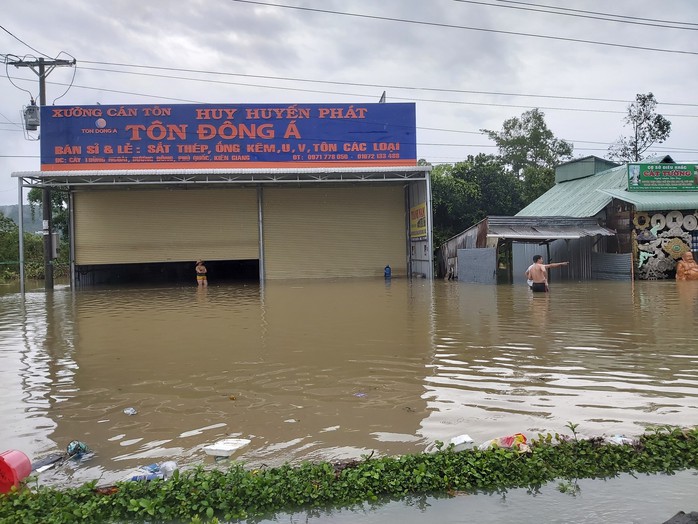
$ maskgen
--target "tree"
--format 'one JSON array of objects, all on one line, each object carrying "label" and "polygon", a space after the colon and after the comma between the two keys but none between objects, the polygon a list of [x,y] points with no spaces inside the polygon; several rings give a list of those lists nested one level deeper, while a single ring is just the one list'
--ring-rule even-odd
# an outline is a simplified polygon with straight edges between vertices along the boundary
[{"label": "tree", "polygon": [[[62,238],[66,240],[69,236],[69,220],[68,205],[65,199],[66,192],[52,190],[51,195],[52,219],[52,230],[60,232]],[[27,200],[31,207],[32,217],[33,218],[37,209],[41,209],[43,200],[43,191],[39,188],[32,188],[27,195]]]},{"label": "tree", "polygon": [[[68,203],[65,199],[67,193],[64,191],[51,190],[52,226],[52,232],[58,232],[60,240],[58,247],[58,257],[54,262],[54,276],[66,275],[69,270],[70,236]],[[42,208],[43,196],[43,191],[39,188],[32,188],[27,195],[27,199],[30,205],[33,219],[37,210]],[[42,239],[41,259],[43,265],[43,241]],[[40,278],[44,278],[42,265]]]},{"label": "tree", "polygon": [[492,155],[480,154],[476,156],[469,155],[465,161],[457,163],[453,169],[453,175],[478,188],[478,192],[470,202],[471,225],[490,215],[498,215],[502,216],[513,215],[522,208],[520,194],[521,194],[520,181],[512,172],[508,171],[500,158]]},{"label": "tree", "polygon": [[555,184],[555,173],[554,169],[548,167],[528,166],[523,169],[522,176],[523,180],[521,186],[521,197],[523,206],[528,205],[550,189]]},{"label": "tree", "polygon": [[[15,278],[19,275],[19,229],[16,223],[0,212],[0,280],[5,280]],[[43,271],[42,259],[42,237],[39,235],[25,232],[24,239],[25,261],[27,265],[27,275],[35,278],[41,276],[38,270]]]},{"label": "tree", "polygon": [[475,184],[467,182],[453,175],[453,166],[449,164],[435,166],[431,173],[432,202],[434,241],[436,245],[440,245],[453,236],[469,226],[472,219],[470,215],[469,202],[479,194],[479,189]]},{"label": "tree", "polygon": [[628,137],[622,136],[613,144],[609,148],[609,158],[625,162],[636,162],[642,160],[644,152],[655,143],[663,143],[668,137],[671,130],[671,122],[661,115],[656,113],[657,100],[651,92],[646,95],[637,93],[635,102],[631,103],[627,109],[627,114],[624,119],[625,124],[631,126],[632,132]]},{"label": "tree", "polygon": [[435,244],[439,245],[451,237],[470,227],[489,215],[508,215],[516,213],[522,206],[520,195],[520,181],[507,169],[497,156],[480,154],[476,156],[469,155],[465,160],[454,165],[440,165],[435,167],[431,174],[433,202],[434,230]]},{"label": "tree", "polygon": [[526,167],[541,167],[553,169],[563,160],[571,158],[573,147],[570,143],[556,138],[545,122],[544,115],[539,109],[535,108],[522,114],[520,118],[515,117],[505,120],[501,131],[496,131],[481,129],[498,147],[500,156],[503,162],[508,165],[516,176],[522,179],[526,176],[523,172]]}]

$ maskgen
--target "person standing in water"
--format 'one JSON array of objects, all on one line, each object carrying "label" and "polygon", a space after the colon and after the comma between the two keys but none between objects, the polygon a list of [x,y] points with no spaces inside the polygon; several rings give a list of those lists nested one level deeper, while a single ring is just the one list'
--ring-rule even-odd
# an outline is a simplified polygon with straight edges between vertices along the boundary
[{"label": "person standing in water", "polygon": [[195,267],[197,283],[199,287],[207,287],[207,269],[202,260],[198,260]]},{"label": "person standing in water", "polygon": [[537,292],[548,292],[549,290],[547,276],[547,269],[568,265],[568,262],[564,262],[548,264],[543,264],[543,259],[541,255],[535,255],[533,258],[533,264],[526,270],[525,275],[532,291]]}]

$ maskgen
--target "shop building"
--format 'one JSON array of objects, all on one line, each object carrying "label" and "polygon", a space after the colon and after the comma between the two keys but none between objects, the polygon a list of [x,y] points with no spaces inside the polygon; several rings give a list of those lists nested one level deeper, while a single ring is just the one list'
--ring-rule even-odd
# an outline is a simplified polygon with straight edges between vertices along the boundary
[{"label": "shop building", "polygon": [[27,187],[66,192],[69,205],[71,281],[76,286],[138,281],[191,282],[195,260],[205,259],[211,280],[366,277],[383,276],[385,266],[390,264],[393,277],[433,276],[429,166],[417,166],[414,104],[321,105],[215,105],[42,107],[42,171],[17,173],[20,202]]}]

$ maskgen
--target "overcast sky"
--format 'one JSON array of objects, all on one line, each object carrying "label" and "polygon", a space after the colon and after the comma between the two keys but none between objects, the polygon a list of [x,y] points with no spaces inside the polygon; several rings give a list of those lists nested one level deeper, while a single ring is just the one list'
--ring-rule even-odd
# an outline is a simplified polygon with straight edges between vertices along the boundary
[{"label": "overcast sky", "polygon": [[[574,143],[574,156],[606,156],[608,145],[630,130],[623,123],[625,112],[637,93],[653,92],[659,102],[658,111],[673,123],[669,140],[651,150],[683,162],[698,162],[698,0],[673,0],[529,0],[381,0],[111,0],[5,0],[0,21],[0,58],[32,60],[39,57],[77,59],[77,67],[56,67],[47,78],[47,103],[56,105],[190,103],[376,103],[385,90],[388,102],[416,102],[418,157],[435,164],[456,162],[478,153],[497,153],[480,129],[500,130],[505,120],[538,106],[555,136]],[[0,204],[17,204],[18,189],[11,172],[40,170],[38,133],[22,131],[20,111],[39,93],[38,76],[29,69],[6,66],[0,84]]]}]

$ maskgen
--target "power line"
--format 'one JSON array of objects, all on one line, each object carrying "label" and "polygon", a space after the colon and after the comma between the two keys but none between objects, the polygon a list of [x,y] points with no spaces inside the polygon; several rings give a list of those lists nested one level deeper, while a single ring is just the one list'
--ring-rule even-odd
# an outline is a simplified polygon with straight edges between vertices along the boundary
[{"label": "power line", "polygon": [[[188,72],[262,78],[276,80],[293,81],[354,86],[361,87],[378,87],[387,89],[410,90],[422,90],[430,92],[441,92],[459,94],[477,94],[497,96],[529,97],[534,98],[601,102],[632,103],[626,100],[554,95],[524,94],[514,93],[436,88],[430,88],[345,82],[339,82],[256,75],[251,75],[194,70],[178,69],[178,71]],[[315,93],[351,96],[375,97],[375,94],[363,94],[339,92],[332,92],[282,86],[273,86],[262,84],[255,84],[176,76],[98,68],[85,67],[81,69],[151,77],[240,86]],[[527,108],[531,106],[478,102],[467,102],[435,99],[423,99],[411,97],[391,97],[396,100],[421,101],[439,103],[447,103],[504,107]],[[625,111],[618,111],[594,109],[547,107],[538,106],[542,109],[608,113],[615,114],[625,114]],[[698,107],[698,104],[682,103],[660,103],[660,105],[688,107]],[[176,68],[163,68],[135,65],[119,64],[125,67],[133,67],[170,70]],[[85,63],[97,63],[89,61]]]},{"label": "power line", "polygon": [[[535,106],[529,105],[506,104],[500,103],[459,101],[451,100],[391,96],[393,100],[442,104],[465,105],[469,106],[492,107],[500,107],[530,110]],[[140,93],[104,88],[100,88],[80,85],[76,84],[70,84],[75,88],[100,91],[167,100],[178,102],[197,103],[204,103],[198,100],[191,100]],[[375,94],[366,94],[334,92],[287,87],[243,84],[246,87],[250,87],[274,89],[286,91],[291,91],[347,96],[362,98],[375,98]],[[619,114],[626,114],[626,111],[603,110],[599,109],[567,108],[535,105],[539,109],[549,111],[563,111],[593,113]],[[664,115],[675,117],[694,117],[698,118],[698,115]],[[47,82],[52,85],[65,86],[69,84],[54,82]]]},{"label": "power line", "polygon": [[[50,58],[49,56],[37,50],[25,42],[5,28],[4,26],[0,25],[0,29],[4,31],[9,35],[30,49],[35,52],[45,57]],[[8,55],[5,55],[6,60]]]},{"label": "power line", "polygon": [[[531,4],[523,2],[506,2],[508,3],[524,5],[530,7],[520,7],[516,5],[505,5],[473,0],[452,0],[456,2],[518,10],[558,15],[571,17],[591,19],[611,22],[628,24],[662,28],[694,31],[698,30],[698,27],[684,27],[665,24],[673,24],[674,22],[670,22],[656,23],[660,21],[640,21],[641,19],[628,20],[621,15],[616,15],[604,13],[598,13],[579,10],[574,10],[536,4]],[[554,11],[558,9],[576,12],[564,12]],[[500,2],[507,0],[494,0]],[[682,24],[680,21],[675,23]],[[617,18],[608,18],[610,17],[619,17]]]},{"label": "power line", "polygon": [[526,6],[531,6],[554,9],[556,10],[605,16],[616,17],[622,19],[661,23],[682,25],[698,27],[698,24],[688,22],[664,20],[658,19],[630,16],[631,15],[618,15],[610,13],[596,12],[570,8],[538,4],[513,0],[495,0],[495,1],[504,3],[525,5]]},{"label": "power line", "polygon": [[[248,84],[200,79],[173,77],[177,79],[223,84],[238,85],[250,87],[323,94],[328,95],[336,95],[366,98],[375,98],[375,94],[366,94],[324,91],[300,88],[273,86],[258,84]],[[452,100],[392,96],[391,99],[403,101],[461,105],[487,107],[500,107],[520,109],[532,109],[534,105],[525,105],[488,102],[476,102]],[[95,90],[153,98],[192,103],[202,103],[201,101],[181,99],[169,97],[102,88],[71,84],[72,87],[91,90]],[[579,108],[571,108],[535,105],[539,109],[549,111],[561,111],[626,115],[626,111]],[[698,118],[698,115],[674,114],[666,114],[663,116],[682,118]],[[166,78],[174,78],[168,76],[139,73],[144,76],[162,76]],[[63,83],[49,82],[53,85],[68,85]]]},{"label": "power line", "polygon": [[252,0],[230,0],[234,2],[296,10],[359,18],[428,26],[453,29],[458,29],[526,37],[595,45],[618,48],[688,55],[698,55],[698,52],[683,50],[676,50],[632,45],[573,38],[509,31],[482,28],[476,27],[434,22],[407,19],[338,11],[263,2]]},{"label": "power line", "polygon": [[[273,86],[261,84],[256,84],[233,82],[165,75],[161,75],[150,73],[142,73],[126,71],[108,70],[97,68],[82,68],[84,69],[152,77],[183,80],[216,84],[233,85],[248,87],[261,88],[300,92],[326,94],[349,96],[369,98],[375,98],[375,94],[364,94],[319,90],[282,86]],[[522,108],[528,108],[532,107],[528,105],[522,105],[487,102],[474,102],[458,101],[438,99],[429,99],[409,97],[390,96],[394,100],[411,101],[482,106]],[[592,112],[619,114],[625,114],[625,111],[619,111],[595,109],[583,109],[536,106],[541,109],[554,110]],[[443,90],[446,91],[456,91],[454,90]],[[698,108],[698,103],[694,105]],[[394,87],[396,90],[401,88]]]},{"label": "power line", "polygon": [[[553,95],[530,94],[456,89],[437,88],[418,86],[407,86],[323,80],[293,77],[233,73],[218,71],[202,70],[129,64],[91,61],[82,59],[81,63],[112,66],[162,70],[178,72],[215,75],[272,80],[301,82],[321,84],[387,89],[413,90],[461,94],[479,94],[499,96],[508,96],[573,100],[604,102],[631,103],[629,100]],[[82,69],[130,74],[140,74],[144,76],[159,76],[151,73],[139,73],[97,68],[82,67]],[[191,80],[199,80],[185,77],[167,76],[162,75],[163,78],[173,78]],[[698,106],[698,104],[664,104],[668,105],[677,105]],[[247,84],[231,84],[235,85],[249,85]]]}]

